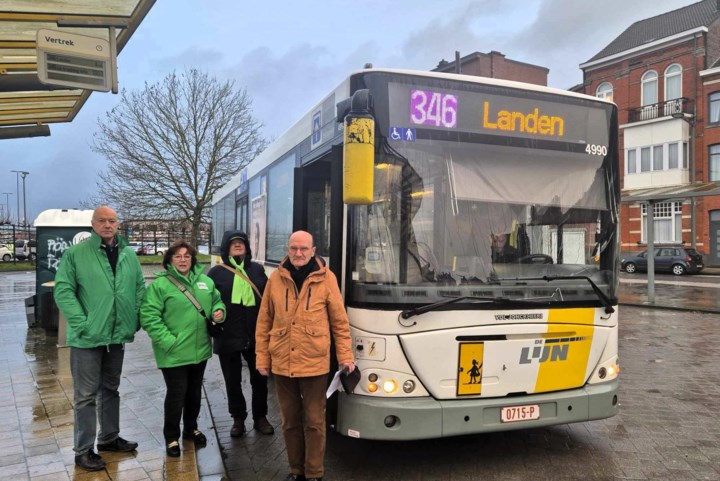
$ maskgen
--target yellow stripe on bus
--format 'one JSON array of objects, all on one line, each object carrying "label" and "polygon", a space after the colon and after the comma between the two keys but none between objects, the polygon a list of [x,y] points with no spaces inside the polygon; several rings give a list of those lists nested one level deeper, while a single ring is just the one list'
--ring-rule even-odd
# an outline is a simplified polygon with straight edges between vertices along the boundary
[{"label": "yellow stripe on bus", "polygon": [[[548,330],[544,337],[543,349],[535,389],[536,393],[576,388],[584,384],[594,331],[594,309],[551,309],[548,316]],[[575,324],[571,330],[568,324]]]}]

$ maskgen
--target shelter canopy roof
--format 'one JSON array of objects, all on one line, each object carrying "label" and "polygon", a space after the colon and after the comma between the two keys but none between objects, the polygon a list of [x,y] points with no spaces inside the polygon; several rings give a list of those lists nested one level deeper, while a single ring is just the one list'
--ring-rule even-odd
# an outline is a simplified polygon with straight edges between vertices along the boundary
[{"label": "shelter canopy roof", "polygon": [[116,29],[117,49],[120,53],[156,0],[1,0],[0,5],[0,139],[3,128],[72,121],[90,95],[91,91],[46,85],[39,83],[37,76],[36,34],[38,29],[48,29],[108,39],[109,32],[108,28],[63,27],[58,25],[59,20],[66,23],[93,20],[109,23],[114,21],[127,22],[128,28]]}]

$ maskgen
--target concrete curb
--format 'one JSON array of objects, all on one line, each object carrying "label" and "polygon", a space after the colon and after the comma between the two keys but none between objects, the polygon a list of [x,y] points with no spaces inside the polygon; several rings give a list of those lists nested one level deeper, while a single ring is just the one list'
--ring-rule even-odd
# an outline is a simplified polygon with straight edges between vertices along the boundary
[{"label": "concrete curb", "polygon": [[207,445],[203,448],[196,450],[196,460],[198,472],[198,476],[201,481],[225,481],[230,479],[227,476],[224,464],[218,435],[207,396],[207,391],[203,382],[203,393],[201,409],[198,421],[199,428],[207,436]]},{"label": "concrete curb", "polygon": [[620,302],[617,304],[621,306],[632,307],[646,308],[659,309],[670,310],[682,312],[693,312],[711,314],[716,314],[720,313],[720,310],[715,310],[707,309],[665,305],[645,303],[633,302]]}]

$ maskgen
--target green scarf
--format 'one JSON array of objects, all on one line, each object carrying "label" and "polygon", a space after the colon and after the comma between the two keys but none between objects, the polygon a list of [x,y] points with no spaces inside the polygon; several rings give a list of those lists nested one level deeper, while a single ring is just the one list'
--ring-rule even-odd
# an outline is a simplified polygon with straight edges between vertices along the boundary
[{"label": "green scarf", "polygon": [[[255,306],[255,298],[253,290],[249,283],[236,274],[234,278],[231,297],[231,304],[240,304],[249,307]],[[235,268],[247,276],[247,275],[244,269],[244,261],[239,264],[237,264],[233,258],[229,257],[230,264]]]}]

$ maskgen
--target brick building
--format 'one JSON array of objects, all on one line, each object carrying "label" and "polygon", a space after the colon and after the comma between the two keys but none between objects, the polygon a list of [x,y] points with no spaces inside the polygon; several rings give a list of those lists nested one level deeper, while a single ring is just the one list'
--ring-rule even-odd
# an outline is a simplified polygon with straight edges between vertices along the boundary
[{"label": "brick building", "polygon": [[[503,54],[497,51],[486,53],[474,52],[459,59],[460,69],[462,74],[517,81],[547,86],[547,77],[549,72],[547,68],[509,59]],[[456,72],[456,61],[449,62],[442,59],[433,71],[449,73]]]},{"label": "brick building", "polygon": [[622,185],[621,226],[621,251],[638,251],[646,245],[648,208],[652,206],[654,225],[653,234],[655,243],[693,246],[706,255],[707,265],[720,265],[720,0],[704,0],[679,9],[634,23],[598,53],[580,66],[585,80],[578,90],[590,95],[612,99],[618,106],[619,112]]}]

